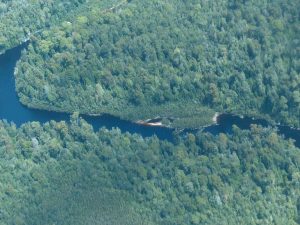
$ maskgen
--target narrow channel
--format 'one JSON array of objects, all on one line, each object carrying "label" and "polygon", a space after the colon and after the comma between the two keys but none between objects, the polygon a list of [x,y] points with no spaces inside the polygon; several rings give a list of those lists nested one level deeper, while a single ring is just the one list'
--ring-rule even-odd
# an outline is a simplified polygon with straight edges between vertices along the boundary
[{"label": "narrow channel", "polygon": [[[14,70],[17,61],[21,55],[21,51],[26,48],[27,44],[25,43],[17,47],[9,50],[4,54],[0,55],[0,119],[7,120],[8,122],[12,122],[18,126],[24,123],[32,121],[38,121],[42,123],[45,123],[51,120],[60,121],[64,120],[69,122],[70,114],[45,111],[27,108],[20,103],[15,89]],[[97,130],[103,127],[110,129],[114,127],[119,128],[122,132],[137,133],[145,137],[156,135],[158,138],[166,140],[173,141],[173,135],[174,129],[159,127],[144,126],[120,119],[116,117],[108,115],[96,116],[90,116],[82,115],[83,118]],[[232,133],[232,126],[235,125],[242,129],[250,129],[251,124],[257,124],[266,127],[271,125],[265,120],[259,119],[255,119],[248,117],[244,117],[242,118],[238,116],[230,114],[221,114],[217,119],[218,123],[207,127],[203,129],[203,132],[208,132],[217,135],[220,133],[225,133],[229,134]],[[277,127],[278,133],[285,136],[285,138],[290,138],[295,140],[295,145],[300,148],[300,130],[291,128],[287,126],[282,126],[278,125]]]}]

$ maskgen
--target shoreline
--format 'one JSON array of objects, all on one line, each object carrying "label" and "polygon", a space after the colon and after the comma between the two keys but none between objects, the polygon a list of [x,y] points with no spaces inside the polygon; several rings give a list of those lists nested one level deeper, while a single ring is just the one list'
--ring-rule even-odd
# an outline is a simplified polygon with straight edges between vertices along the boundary
[{"label": "shoreline", "polygon": [[217,112],[216,112],[213,117],[212,120],[213,122],[217,124],[218,120],[218,116],[221,115]]},{"label": "shoreline", "polygon": [[[156,117],[152,119],[140,120],[135,120],[125,119],[119,116],[114,115],[109,113],[101,112],[103,113],[81,113],[77,111],[66,111],[59,109],[55,109],[51,110],[44,107],[39,108],[31,105],[27,105],[23,103],[20,100],[20,102],[23,106],[34,110],[52,112],[64,114],[66,114],[70,116],[74,113],[79,113],[79,116],[98,117],[104,116],[108,116],[116,119],[125,121],[143,126],[158,127],[166,128],[171,129],[178,129],[178,128],[170,126],[164,125],[161,121],[155,122],[147,122],[153,120],[161,119],[163,118]],[[300,128],[295,127],[287,125],[283,125],[279,123],[277,123],[273,121],[270,122],[268,119],[255,117],[254,116],[242,115],[233,113],[229,113],[225,112],[224,113],[216,112],[213,117],[212,119],[212,123],[205,125],[201,126],[198,128],[188,128],[190,127],[181,128],[179,129],[188,130],[201,130],[208,127],[215,125],[218,125],[218,122],[220,117],[225,115],[229,115],[234,117],[238,117],[241,119],[251,119],[254,123],[252,124],[258,124],[254,122],[257,120],[262,120],[262,122],[266,122],[269,126],[280,128],[288,128],[294,131],[300,131]]]},{"label": "shoreline", "polygon": [[[214,116],[212,118],[212,123],[209,123],[205,125],[203,125],[197,128],[192,128],[186,127],[182,129],[192,129],[194,130],[199,129],[199,130],[210,126],[218,124],[218,120],[220,116],[228,114],[232,116],[237,116],[241,118],[241,119],[246,118],[250,118],[254,121],[255,120],[260,120],[264,121],[270,125],[271,126],[282,127],[286,127],[293,130],[300,130],[300,127],[296,127],[291,125],[283,125],[279,122],[273,121],[269,115],[259,115],[255,113],[251,113],[248,115],[243,115],[239,113],[229,112],[215,112]],[[102,112],[98,113],[78,113],[81,115],[96,117],[106,115],[130,122],[135,123],[146,126],[163,127],[173,129],[177,129],[171,126],[165,125],[161,122],[160,123],[156,122],[147,122],[152,120],[154,119],[140,120],[141,119],[133,120],[124,118],[120,116],[105,112]],[[63,113],[71,115],[77,111],[71,111],[55,108],[57,109],[48,109],[47,107],[35,106],[29,104],[25,104],[23,103],[19,100],[23,106],[33,109],[38,110],[42,110],[50,112]],[[5,50],[4,54],[8,51],[21,46],[30,42],[30,37],[27,37],[18,45],[12,48]],[[14,80],[15,79],[18,72],[17,67],[19,60],[17,60],[16,65],[13,72],[14,76]],[[18,92],[17,95],[19,97]]]}]

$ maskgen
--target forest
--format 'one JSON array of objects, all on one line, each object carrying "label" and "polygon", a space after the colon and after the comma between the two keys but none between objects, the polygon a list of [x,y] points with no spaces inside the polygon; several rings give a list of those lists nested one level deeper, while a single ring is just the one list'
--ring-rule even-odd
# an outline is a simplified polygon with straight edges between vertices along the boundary
[{"label": "forest", "polygon": [[185,137],[177,137],[176,143],[161,141],[156,137],[144,138],[137,134],[121,133],[118,129],[108,130],[103,128],[96,132],[85,121],[74,114],[68,122],[57,122],[51,121],[43,125],[37,122],[26,123],[19,128],[4,121],[0,123],[0,165],[1,171],[0,184],[0,221],[4,224],[34,225],[45,224],[80,224],[149,225],[160,224],[164,225],[231,224],[283,224],[295,225],[300,223],[300,160],[299,149],[294,146],[292,140],[284,140],[272,129],[253,126],[248,132],[235,128],[232,135],[221,134],[217,136],[203,133],[189,134]]},{"label": "forest", "polygon": [[30,39],[32,35],[35,35],[43,30],[48,28],[59,22],[63,17],[66,18],[66,15],[72,11],[76,11],[86,0],[71,0],[64,2],[57,0],[30,0],[26,1],[20,0],[2,0],[0,3],[0,54],[5,52],[7,50],[16,46],[25,41]]},{"label": "forest", "polygon": [[[21,102],[30,107],[52,110],[93,114],[109,113],[129,120],[146,119],[162,116],[174,118],[183,118],[187,127],[194,126],[199,127],[209,123],[214,112],[227,112],[264,118],[287,125],[300,126],[300,109],[299,20],[300,8],[297,0],[249,1],[228,0],[216,1],[195,0],[187,1],[176,0],[162,1],[124,1],[112,8],[99,7],[99,1],[94,0],[82,5],[87,8],[80,13],[70,13],[68,19],[33,36],[29,47],[18,64],[18,69],[16,74],[17,89]],[[199,117],[191,108],[203,115],[201,121],[193,122]],[[163,115],[167,107],[171,113]]]},{"label": "forest", "polygon": [[[53,120],[43,123],[32,120],[19,126],[0,117],[0,224],[9,225],[206,225],[244,224],[249,225],[300,225],[300,149],[295,146],[294,141],[278,134],[276,128],[253,125],[247,130],[241,130],[236,126],[229,132],[215,135],[195,130],[191,133],[178,131],[187,128],[202,128],[211,123],[216,112],[249,116],[300,128],[300,0],[163,0],[140,1],[136,0],[1,0],[0,5],[0,54],[24,42],[29,43],[15,67],[16,91],[20,100],[26,107],[44,110],[70,113],[70,120],[57,122]],[[122,132],[119,128],[108,129],[104,127],[97,130],[80,117],[84,114],[95,115],[108,114],[132,121],[161,118],[163,125],[177,129],[174,133],[174,141],[160,140],[157,136],[143,137],[141,133]]]}]

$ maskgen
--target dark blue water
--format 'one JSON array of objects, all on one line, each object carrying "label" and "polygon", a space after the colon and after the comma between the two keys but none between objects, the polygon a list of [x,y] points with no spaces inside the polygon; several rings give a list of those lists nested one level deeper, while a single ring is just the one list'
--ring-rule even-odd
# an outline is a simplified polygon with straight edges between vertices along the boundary
[{"label": "dark blue water", "polygon": [[[32,109],[27,108],[20,103],[15,90],[14,70],[16,62],[20,58],[22,50],[26,48],[27,44],[23,44],[6,52],[6,53],[0,56],[0,118],[14,123],[18,126],[26,122],[33,121],[37,121],[44,123],[51,120],[60,121],[64,120],[69,122],[70,115],[66,113],[61,113]],[[154,127],[144,126],[129,122],[109,115],[97,116],[98,117],[82,115],[85,120],[93,126],[94,130],[97,130],[102,127],[110,128],[117,127],[123,132],[137,133],[145,137],[156,135],[158,138],[172,141],[174,129],[158,127]],[[265,127],[270,125],[266,120],[256,120],[249,117],[240,118],[242,117],[229,114],[223,114],[218,117],[218,124],[207,127],[202,131],[209,132],[215,135],[222,133],[232,133],[232,126],[235,125],[242,129],[249,129],[252,124],[258,124]],[[300,147],[300,130],[293,129],[287,126],[277,126],[278,133],[282,134],[287,138],[291,138],[295,140],[296,146]]]},{"label": "dark blue water", "polygon": [[65,114],[57,113],[51,113],[44,111],[34,110],[27,108],[20,103],[17,96],[15,89],[15,84],[14,77],[13,73],[16,62],[20,57],[21,51],[27,45],[25,44],[18,47],[7,51],[4,55],[0,55],[0,119],[5,119],[8,121],[13,121],[16,125],[20,125],[25,122],[30,121],[35,121],[46,122],[52,119],[55,120],[66,120],[69,116]]},{"label": "dark blue water", "polygon": [[[264,127],[268,127],[272,125],[264,119],[254,119],[250,117],[244,116],[246,117],[241,117],[236,115],[230,114],[221,114],[217,119],[218,124],[214,125],[208,127],[203,130],[205,132],[209,132],[215,134],[224,133],[231,134],[232,132],[232,126],[235,125],[241,129],[250,129],[252,124],[256,124],[261,126]],[[288,126],[287,126],[278,125],[274,127],[277,129],[277,133],[284,136],[287,139],[293,139],[296,146],[300,148],[300,129],[295,129]]]},{"label": "dark blue water", "polygon": [[[21,52],[28,44],[24,44],[22,45],[7,51],[6,53],[0,56],[0,119],[4,119],[10,122],[12,122],[19,126],[24,123],[30,121],[37,121],[44,123],[51,120],[60,121],[64,120],[69,121],[70,115],[66,113],[61,113],[32,109],[27,108],[20,103],[15,90],[14,70],[17,60],[21,57]],[[97,130],[102,127],[110,129],[117,126],[122,132],[138,133],[146,137],[156,135],[158,138],[163,139],[172,140],[173,135],[172,134],[173,130],[168,128],[144,126],[125,121],[109,115],[97,116],[98,117],[82,115],[82,116],[88,123],[92,124],[95,130]]]}]

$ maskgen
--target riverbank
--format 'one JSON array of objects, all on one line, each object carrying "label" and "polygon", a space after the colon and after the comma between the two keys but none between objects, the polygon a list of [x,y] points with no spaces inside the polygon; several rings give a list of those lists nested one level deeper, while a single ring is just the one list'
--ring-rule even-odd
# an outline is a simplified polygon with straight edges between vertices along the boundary
[{"label": "riverbank", "polygon": [[[213,110],[201,107],[197,108],[195,104],[188,104],[179,106],[175,104],[169,104],[153,107],[132,107],[124,110],[113,116],[106,113],[85,115],[87,114],[80,114],[84,119],[93,126],[96,131],[103,127],[110,129],[114,127],[119,128],[122,132],[139,133],[145,137],[149,137],[155,135],[162,139],[173,140],[173,132],[177,129],[183,134],[187,132],[196,132],[201,130],[216,135],[220,133],[226,133],[231,134],[233,124],[243,129],[250,129],[252,123],[266,127],[269,126],[275,127],[274,123],[270,123],[266,120],[232,114],[220,113],[216,114]],[[0,98],[0,105],[5,106],[0,108],[0,118],[13,122],[19,127],[24,123],[32,121],[37,121],[46,123],[52,120],[59,121],[69,121],[72,112],[52,107],[51,111],[48,106],[36,105],[32,103],[25,106],[21,104],[15,90],[14,75],[16,61],[19,59],[21,51],[24,47],[20,46],[19,47],[8,51],[6,54],[1,56],[0,67],[1,65],[0,88],[1,93]],[[289,127],[280,125],[276,126],[279,134],[283,135],[287,138],[292,138],[296,140],[296,145],[300,147],[300,131]],[[139,120],[141,122],[134,123]]]}]

